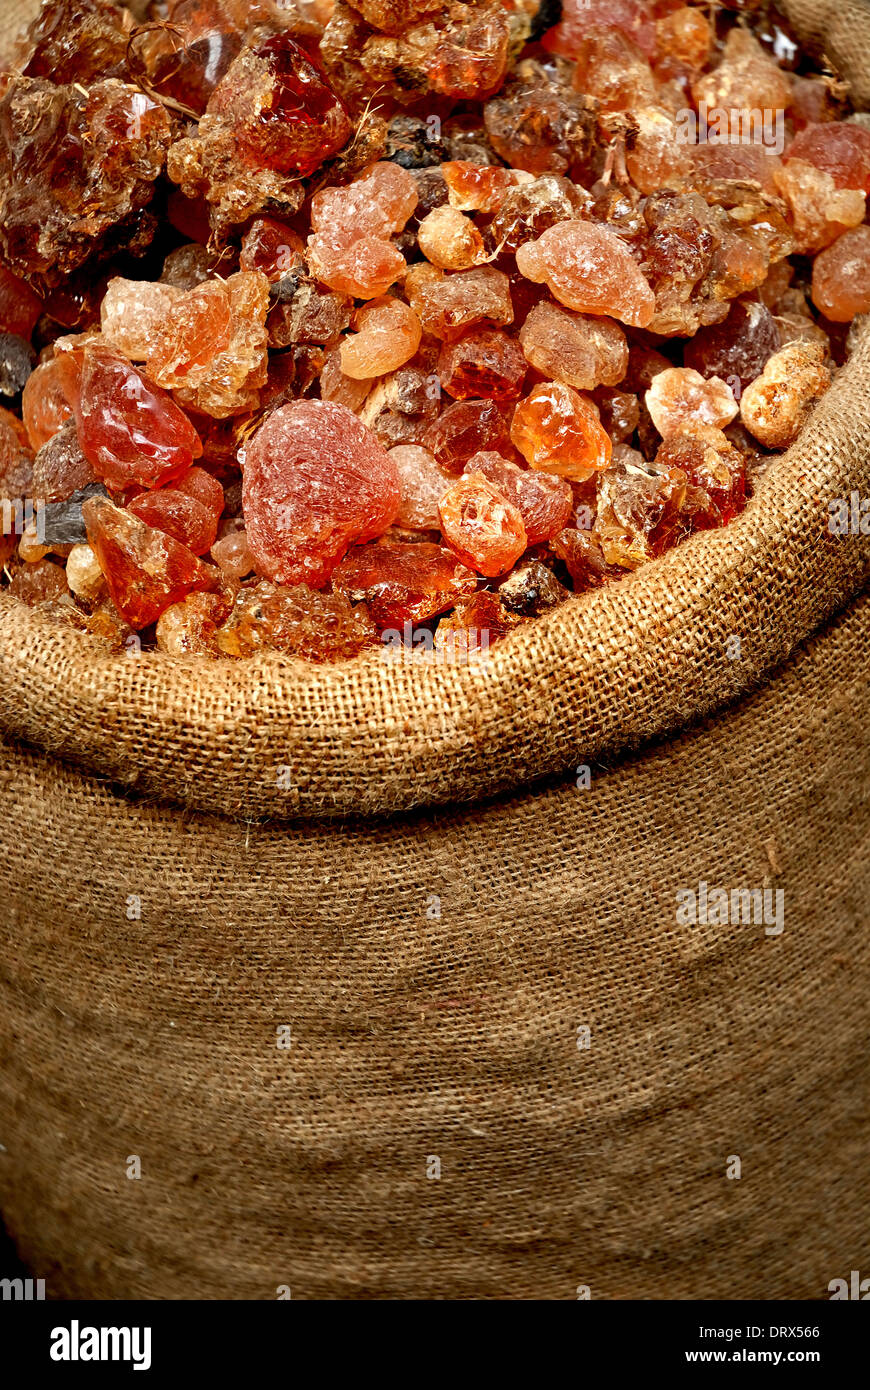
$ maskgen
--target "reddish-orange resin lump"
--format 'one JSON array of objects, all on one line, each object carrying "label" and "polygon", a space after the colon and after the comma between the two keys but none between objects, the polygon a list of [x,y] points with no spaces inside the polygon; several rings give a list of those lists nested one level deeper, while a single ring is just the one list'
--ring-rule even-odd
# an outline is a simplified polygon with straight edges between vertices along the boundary
[{"label": "reddish-orange resin lump", "polygon": [[220,652],[231,657],[245,657],[266,646],[311,661],[336,661],[351,658],[377,639],[377,632],[363,605],[352,606],[343,594],[318,592],[304,585],[290,587],[276,586],[264,580],[240,590],[228,622],[214,634],[213,642]]},{"label": "reddish-orange resin lump", "polygon": [[704,491],[713,506],[707,511],[702,505],[696,510],[695,523],[699,530],[727,523],[744,507],[746,494],[745,458],[718,428],[693,422],[663,442],[656,456],[656,466],[685,471],[690,484]]},{"label": "reddish-orange resin lump", "polygon": [[845,232],[829,247],[820,253],[814,261],[812,276],[812,298],[815,305],[832,322],[849,322],[855,315],[870,312],[870,227],[863,225]]},{"label": "reddish-orange resin lump", "polygon": [[353,183],[347,186],[324,188],[315,193],[311,201],[311,224],[313,233],[308,243],[308,256],[313,273],[330,288],[362,298],[371,298],[384,294],[391,284],[405,272],[405,259],[388,238],[401,231],[416,207],[419,195],[416,183],[408,171],[395,164],[386,161],[373,164]]},{"label": "reddish-orange resin lump", "polygon": [[416,207],[419,196],[416,182],[408,171],[389,161],[380,161],[371,165],[350,185],[323,188],[314,194],[311,201],[311,225],[315,232],[332,233],[350,238],[366,235],[387,238],[401,231]]},{"label": "reddish-orange resin lump", "polygon": [[243,464],[244,479],[243,496],[249,546],[259,573],[281,584],[306,583],[315,588],[323,586],[349,546],[381,535],[396,518],[402,493],[397,467],[372,434],[349,409],[333,402],[301,400],[273,411],[248,445]]},{"label": "reddish-orange resin lump", "polygon": [[465,464],[473,455],[482,450],[503,452],[511,447],[507,424],[497,404],[493,400],[469,399],[450,404],[428,428],[422,440],[423,446],[432,452],[440,465],[450,473],[460,474]]},{"label": "reddish-orange resin lump", "polygon": [[209,551],[216,540],[219,519],[224,507],[224,494],[220,483],[203,469],[193,468],[170,487],[145,491],[129,503],[129,510],[150,526],[171,536],[186,546],[196,555],[202,555]]},{"label": "reddish-orange resin lump", "polygon": [[32,447],[37,450],[55,435],[66,420],[71,418],[72,412],[62,385],[60,369],[56,359],[50,359],[36,367],[25,384],[22,399],[22,415]]},{"label": "reddish-orange resin lump", "polygon": [[457,399],[484,397],[499,401],[510,401],[519,395],[527,370],[527,363],[520,345],[513,339],[498,330],[476,329],[469,332],[455,342],[443,344],[437,363],[438,375],[444,390]]},{"label": "reddish-orange resin lump", "polygon": [[213,589],[216,585],[218,572],[200,561],[187,547],[168,535],[147,525],[135,516],[102,497],[86,499],[82,509],[89,542],[105,577],[111,598],[119,612],[134,629],[140,629],[155,621],[170,605],[179,602],[191,591]]},{"label": "reddish-orange resin lump", "polygon": [[270,283],[275,283],[299,264],[303,256],[304,244],[300,236],[284,223],[270,217],[262,217],[254,220],[242,240],[239,267],[244,271],[259,271],[265,274]]},{"label": "reddish-orange resin lump", "polygon": [[0,246],[11,269],[23,275],[43,277],[47,283],[59,284],[63,277],[79,267],[106,239],[114,251],[138,242],[139,250],[150,238],[154,225],[140,214],[152,196],[172,134],[172,121],[162,106],[139,89],[113,78],[86,88],[79,83],[59,87],[47,79],[16,76],[9,78],[0,101]]},{"label": "reddish-orange resin lump", "polygon": [[786,158],[797,158],[812,164],[831,176],[836,187],[862,190],[866,194],[870,194],[870,131],[861,126],[844,122],[827,122],[820,124],[811,124],[797,134],[786,151]]},{"label": "reddish-orange resin lump", "polygon": [[527,537],[521,514],[490,479],[481,472],[466,472],[443,496],[439,504],[439,513],[443,538],[460,559],[486,577],[493,578],[508,572],[526,549]]},{"label": "reddish-orange resin lump", "polygon": [[354,602],[366,601],[371,616],[380,629],[402,629],[406,622],[422,622],[452,607],[460,597],[473,595],[477,587],[476,575],[447,548],[428,542],[412,543],[393,541],[382,542],[356,547],[350,550],[334,573],[333,586]]},{"label": "reddish-orange resin lump", "polygon": [[567,526],[573,510],[573,494],[570,484],[566,479],[544,472],[522,468],[504,458],[497,452],[484,451],[474,455],[466,465],[465,474],[479,473],[486,477],[519,512],[525,529],[527,546],[534,546],[549,539]]},{"label": "reddish-orange resin lump", "polygon": [[333,290],[360,298],[372,298],[382,295],[405,272],[406,264],[403,256],[390,242],[378,237],[362,236],[347,242],[322,233],[310,238],[308,247],[309,263],[315,276]]},{"label": "reddish-orange resin lump", "polygon": [[268,280],[261,271],[241,271],[225,279],[208,280],[179,295],[155,327],[148,345],[147,368],[159,385],[175,392],[181,403],[218,419],[250,410],[259,403],[258,391],[266,382],[268,369],[266,320],[269,304]]},{"label": "reddish-orange resin lump", "polygon": [[341,341],[341,369],[345,376],[358,380],[384,375],[397,369],[413,357],[420,343],[422,330],[419,319],[412,308],[400,300],[386,296],[366,302],[355,314],[353,326],[358,331]]},{"label": "reddish-orange resin lump", "polygon": [[575,89],[597,100],[604,111],[629,110],[645,107],[655,102],[657,94],[656,85],[649,63],[637,45],[619,30],[611,28],[589,27],[579,47],[573,83]]},{"label": "reddish-orange resin lump", "polygon": [[657,51],[659,57],[669,56],[679,59],[689,67],[698,69],[704,66],[709,56],[714,38],[713,29],[708,19],[697,8],[681,7],[672,10],[656,21]]},{"label": "reddish-orange resin lump", "polygon": [[656,48],[656,29],[653,6],[646,4],[644,0],[563,0],[561,20],[543,36],[543,46],[551,52],[569,58],[576,57],[590,26],[613,26],[635,42],[647,57],[651,57]]},{"label": "reddish-orange resin lump", "polygon": [[440,621],[435,638],[435,650],[451,663],[460,664],[478,655],[485,655],[488,649],[506,636],[516,620],[506,609],[499,595],[484,590],[480,590],[469,599],[461,601],[452,612]]},{"label": "reddish-orange resin lump", "polygon": [[239,179],[244,168],[268,170],[279,176],[300,175],[307,178],[322,162],[340,149],[351,133],[351,123],[340,100],[327,85],[318,66],[288,34],[280,32],[242,50],[212,94],[196,137],[178,143],[188,148],[175,151],[169,174],[187,190],[187,162],[213,172],[208,201],[218,202],[216,185],[224,168],[235,161]]},{"label": "reddish-orange resin lump", "polygon": [[389,452],[399,474],[402,494],[397,519],[399,525],[421,530],[436,530],[439,526],[438,503],[451,484],[451,478],[441,467],[430,452],[417,444],[398,445]]},{"label": "reddish-orange resin lump", "polygon": [[531,177],[499,166],[480,165],[464,160],[455,160],[441,164],[441,172],[447,184],[449,201],[451,206],[465,212],[472,211],[494,214],[499,210],[508,191],[521,180]]},{"label": "reddish-orange resin lump", "polygon": [[595,404],[563,383],[551,382],[536,387],[516,408],[511,427],[511,439],[533,469],[539,469],[582,482],[595,472],[608,468],[612,453],[612,442],[601,424]]},{"label": "reddish-orange resin lump", "polygon": [[26,284],[0,263],[0,332],[7,333],[29,339],[42,310],[42,303]]},{"label": "reddish-orange resin lump", "polygon": [[467,6],[461,8],[456,6],[457,18],[448,24],[427,65],[427,74],[433,91],[458,99],[485,98],[497,90],[505,74],[510,34],[507,15],[498,7],[490,8]]},{"label": "reddish-orange resin lump", "polygon": [[119,354],[91,339],[82,346],[57,357],[65,392],[73,410],[81,448],[99,478],[112,490],[120,491],[133,484],[153,488],[186,471],[203,450],[196,430],[171,396]]},{"label": "reddish-orange resin lump", "polygon": [[607,227],[572,219],[558,223],[546,231],[536,240],[523,243],[517,250],[516,259],[520,272],[535,283],[546,283],[556,299],[571,309],[586,313],[608,315],[632,326],[643,327],[650,323],[655,310],[655,297],[650,286],[621,238]]},{"label": "reddish-orange resin lump", "polygon": [[29,494],[33,470],[33,455],[28,443],[26,432],[17,417],[0,407],[0,497],[12,498]]}]

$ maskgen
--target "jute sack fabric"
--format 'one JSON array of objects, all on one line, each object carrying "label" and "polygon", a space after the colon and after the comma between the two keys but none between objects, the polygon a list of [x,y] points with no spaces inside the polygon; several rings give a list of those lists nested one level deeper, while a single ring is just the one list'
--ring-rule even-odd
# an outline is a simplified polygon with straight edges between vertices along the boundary
[{"label": "jute sack fabric", "polygon": [[[569,778],[495,802],[374,822],[251,825],[135,800],[40,753],[5,749],[0,817],[0,1055],[0,1207],[28,1262],[55,1295],[94,1297],[274,1298],[283,1284],[297,1297],[573,1298],[582,1284],[597,1298],[825,1298],[830,1280],[870,1266],[870,980],[867,727],[870,600],[865,597],[810,642],[762,689],[693,731],[592,772],[588,789]],[[678,926],[675,894],[699,885],[783,889],[783,933],[752,924]],[[126,1177],[132,1155],[141,1158],[141,1179]]]},{"label": "jute sack fabric", "polygon": [[[0,814],[0,1209],[33,1267],[59,1296],[270,1297],[284,1284],[298,1297],[573,1297],[583,1284],[597,1297],[825,1297],[829,1280],[868,1265],[867,713],[868,537],[830,534],[829,502],[870,495],[867,333],[795,447],[764,478],[744,515],[722,533],[699,537],[615,588],[583,597],[509,639],[480,669],[386,663],[377,654],[339,669],[309,668],[276,656],[238,665],[111,657],[4,598],[0,602],[0,727],[4,744]],[[700,885],[783,890],[783,932],[769,936],[761,923],[677,923],[676,896]],[[869,51],[865,8],[849,45],[855,63]],[[141,1159],[142,1178],[127,1178],[129,1157]]]}]

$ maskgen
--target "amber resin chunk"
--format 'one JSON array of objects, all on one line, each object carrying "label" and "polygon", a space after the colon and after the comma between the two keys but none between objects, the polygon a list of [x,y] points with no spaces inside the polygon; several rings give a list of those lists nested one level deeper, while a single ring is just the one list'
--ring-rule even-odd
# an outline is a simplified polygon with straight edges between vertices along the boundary
[{"label": "amber resin chunk", "polygon": [[377,640],[377,631],[363,604],[352,605],[342,593],[320,593],[303,584],[285,588],[261,579],[256,584],[244,587],[239,591],[228,621],[214,634],[214,644],[221,654],[236,658],[248,656],[259,649],[270,648],[311,661],[322,662],[350,659]]},{"label": "amber resin chunk", "polygon": [[725,111],[784,111],[791,102],[791,83],[789,74],[781,69],[773,58],[766,53],[756,37],[746,29],[733,28],[727,36],[721,61],[712,72],[698,77],[692,84],[692,94],[696,103],[705,102],[709,108]]},{"label": "amber resin chunk", "polygon": [[441,268],[449,270],[461,270],[470,268],[485,258],[483,237],[473,222],[455,207],[441,206],[432,210],[419,224],[417,236],[419,248],[428,261]]},{"label": "amber resin chunk", "polygon": [[498,212],[508,191],[530,177],[516,171],[493,165],[478,165],[466,160],[447,161],[441,165],[441,171],[447,186],[450,206],[464,212],[472,211],[493,214]]},{"label": "amber resin chunk", "polygon": [[211,206],[215,227],[222,230],[243,222],[267,207],[295,212],[303,195],[299,177],[309,174],[344,145],[351,132],[351,123],[343,106],[310,56],[288,33],[277,33],[244,47],[212,94],[195,134],[174,143],[166,166],[170,177],[190,199],[203,195]]},{"label": "amber resin chunk", "polygon": [[481,590],[469,599],[461,600],[450,614],[440,620],[435,635],[435,650],[443,660],[453,664],[461,664],[484,656],[495,643],[503,639],[518,620],[502,601],[501,595]]},{"label": "amber resin chunk", "polygon": [[105,339],[121,352],[133,360],[144,362],[151,354],[152,344],[157,332],[184,292],[177,287],[163,282],[134,281],[116,277],[109,281],[101,306],[101,330]]},{"label": "amber resin chunk", "polygon": [[722,427],[736,417],[739,407],[728,384],[716,376],[706,379],[693,368],[669,368],[657,374],[645,395],[645,404],[656,427],[663,436],[671,434],[687,421],[695,420],[700,423]]},{"label": "amber resin chunk", "polygon": [[613,467],[600,482],[594,530],[606,564],[632,570],[672,546],[692,529],[695,511],[710,511],[710,499],[699,489],[689,492],[686,472],[665,463],[647,463],[629,450],[615,462]]},{"label": "amber resin chunk", "polygon": [[762,373],[743,393],[740,404],[740,419],[751,434],[769,449],[783,449],[793,443],[816,402],[828,389],[831,379],[830,372],[824,364],[825,350],[817,343],[796,341],[788,344],[770,358]]},{"label": "amber resin chunk", "polygon": [[870,193],[870,130],[856,124],[838,121],[821,123],[812,122],[796,134],[786,152],[787,157],[807,162],[831,176],[837,189],[859,189],[866,194]]},{"label": "amber resin chunk", "polygon": [[355,315],[353,324],[356,332],[341,343],[341,369],[344,375],[356,379],[364,379],[384,375],[397,369],[413,357],[419,347],[422,331],[419,319],[411,307],[394,298],[384,297],[368,301]]},{"label": "amber resin chunk", "polygon": [[622,240],[609,227],[573,220],[557,223],[535,241],[525,242],[517,249],[516,257],[519,271],[530,280],[547,284],[555,297],[567,307],[584,313],[605,314],[631,325],[643,327],[650,323],[655,309],[655,297],[641,271]]},{"label": "amber resin chunk", "polygon": [[0,249],[9,268],[20,275],[40,277],[45,284],[56,285],[102,247],[107,237],[140,249],[152,238],[155,222],[138,216],[149,202],[170,143],[171,122],[162,105],[138,88],[113,78],[85,87],[78,84],[56,86],[45,77],[11,77],[0,100]]},{"label": "amber resin chunk", "polygon": [[611,440],[602,427],[595,404],[561,382],[551,382],[536,387],[516,408],[511,428],[511,439],[532,468],[558,474],[566,478],[582,481],[595,472],[608,468],[612,451]]},{"label": "amber resin chunk", "polygon": [[743,509],[746,496],[746,459],[718,427],[694,422],[687,423],[664,440],[656,455],[655,462],[657,466],[680,469],[685,473],[690,484],[703,490],[713,505],[710,509],[700,502],[693,522],[697,530],[724,525]]},{"label": "amber resin chunk", "polygon": [[214,654],[217,649],[216,637],[219,626],[226,617],[230,605],[227,596],[222,593],[195,592],[165,609],[157,620],[156,629],[157,644],[160,649],[174,656],[181,656]]},{"label": "amber resin chunk", "polygon": [[157,486],[186,471],[203,450],[198,434],[171,396],[123,357],[97,340],[88,340],[82,348],[65,352],[57,359],[64,388],[74,413],[79,442],[97,477],[103,480],[112,490],[119,491],[132,484],[149,487]]},{"label": "amber resin chunk", "polygon": [[719,324],[702,328],[686,344],[684,350],[684,364],[706,377],[719,377],[732,386],[745,387],[760,374],[769,358],[781,345],[781,329],[770,309],[760,300],[737,300],[732,303],[727,317]]},{"label": "amber resin chunk", "polygon": [[484,114],[487,136],[497,154],[514,169],[537,175],[551,173],[562,175],[589,154],[594,118],[583,96],[573,91],[568,77],[530,60],[520,65],[513,79],[485,105]]},{"label": "amber resin chunk", "polygon": [[317,278],[337,291],[366,299],[382,295],[406,270],[405,259],[389,239],[402,230],[418,203],[417,185],[409,173],[395,164],[379,162],[370,166],[351,186],[322,189],[311,200],[312,235],[309,239],[307,252],[311,268]]},{"label": "amber resin chunk", "polygon": [[[34,467],[34,459],[23,426],[10,412],[0,409],[0,499],[15,501],[22,505],[26,499],[32,496],[32,482]],[[4,561],[15,547],[15,534],[8,531],[9,522],[4,515],[4,529],[0,534],[0,555]]]},{"label": "amber resin chunk", "polygon": [[507,424],[500,408],[493,400],[470,399],[451,403],[427,429],[422,440],[423,445],[432,452],[440,465],[450,473],[459,474],[472,456],[482,450],[501,452],[510,448],[510,438]]},{"label": "amber resin chunk", "polygon": [[348,553],[333,575],[334,587],[354,602],[365,601],[372,618],[380,629],[402,630],[406,623],[422,622],[452,607],[459,598],[475,593],[478,581],[473,571],[448,549],[430,542],[412,543],[383,541],[378,543],[356,547]]},{"label": "amber resin chunk", "polygon": [[0,331],[29,339],[42,310],[42,303],[29,286],[5,266],[0,263]]},{"label": "amber resin chunk", "polygon": [[147,491],[134,498],[129,504],[129,510],[150,526],[171,536],[186,546],[196,555],[203,555],[212,548],[217,536],[218,523],[224,504],[223,490],[220,484],[201,468],[193,468],[169,487]]},{"label": "amber resin chunk", "polygon": [[389,457],[396,466],[400,480],[401,498],[396,520],[400,525],[422,530],[435,529],[439,527],[438,503],[451,485],[452,479],[428,450],[418,445],[411,444],[397,446],[389,451]]},{"label": "amber resin chunk", "polygon": [[170,605],[179,602],[191,591],[214,589],[218,572],[205,565],[185,546],[163,532],[152,528],[106,498],[94,497],[84,502],[83,511],[89,541],[105,577],[111,598],[118,611],[133,629],[140,629],[155,621]]},{"label": "amber resin chunk", "polygon": [[304,264],[304,241],[288,224],[274,218],[260,217],[253,221],[242,239],[239,264],[242,271],[258,271],[265,274],[270,283],[276,283],[285,276],[299,270]]},{"label": "amber resin chunk", "polygon": [[156,383],[172,391],[181,403],[218,419],[249,410],[258,404],[258,390],[267,379],[267,336],[265,322],[269,303],[267,278],[259,271],[235,273],[226,280],[208,280],[175,299],[166,315],[155,324],[148,346],[146,364]]},{"label": "amber resin chunk", "polygon": [[470,328],[482,325],[505,326],[513,323],[514,315],[509,277],[492,266],[480,266],[448,275],[425,262],[411,267],[405,279],[405,291],[425,330],[441,340],[453,341]]},{"label": "amber resin chunk", "polygon": [[870,313],[870,227],[864,225],[846,232],[816,258],[813,265],[812,282],[812,302],[832,322],[848,322],[858,314]]},{"label": "amber resin chunk", "polygon": [[544,375],[581,390],[590,390],[599,384],[614,385],[623,379],[628,365],[628,347],[626,337],[619,325],[607,318],[576,314],[549,303],[542,303],[532,309],[519,332],[519,341],[529,363]]},{"label": "amber resin chunk", "polygon": [[56,434],[65,421],[72,418],[72,411],[63,388],[60,369],[56,359],[50,359],[35,368],[28,378],[22,394],[22,415],[33,450],[38,450]]},{"label": "amber resin chunk", "polygon": [[804,160],[792,158],[786,160],[782,168],[774,173],[774,181],[778,192],[787,204],[788,218],[794,232],[796,250],[802,253],[814,253],[831,244],[842,232],[863,222],[866,210],[865,193],[856,189],[839,188],[831,174]]},{"label": "amber resin chunk", "polygon": [[442,534],[448,545],[469,566],[490,579],[506,573],[527,548],[527,537],[521,513],[486,475],[479,471],[467,472],[453,484],[438,503]]},{"label": "amber resin chunk", "polygon": [[326,582],[349,545],[381,535],[397,516],[401,492],[397,468],[371,433],[346,407],[330,402],[300,401],[271,413],[246,449],[244,465],[244,507],[249,545],[260,574],[282,584],[307,583],[316,589]]},{"label": "amber resin chunk", "polygon": [[[538,559],[522,560],[499,585],[498,595],[505,608],[523,617],[532,617],[559,605],[570,597],[569,591],[561,584],[551,568]],[[557,538],[553,538],[554,551]]]},{"label": "amber resin chunk", "polygon": [[41,558],[33,563],[24,565],[16,570],[9,585],[9,594],[32,608],[61,597],[67,593],[67,584],[63,566],[45,558]]},{"label": "amber resin chunk", "polygon": [[245,529],[234,529],[227,532],[213,543],[210,553],[211,558],[230,580],[242,580],[252,573],[254,566],[254,560],[247,542],[247,535]]},{"label": "amber resin chunk", "polygon": [[495,452],[479,452],[466,463],[465,474],[479,473],[488,479],[508,502],[512,504],[520,514],[525,532],[527,546],[533,546],[547,540],[566,526],[573,511],[573,496],[570,484],[566,479],[548,473],[519,467]]},{"label": "amber resin chunk", "polygon": [[592,532],[570,528],[559,533],[550,543],[554,554],[563,561],[569,573],[576,593],[589,589],[602,587],[604,584],[618,580],[625,575],[626,569],[621,565],[609,562],[605,557],[600,539]]},{"label": "amber resin chunk", "polygon": [[48,502],[61,501],[68,498],[78,490],[96,481],[96,475],[93,467],[81,448],[74,421],[71,417],[61,427],[39,450],[33,463],[33,477],[32,484],[34,496]]},{"label": "amber resin chunk", "polygon": [[651,7],[642,0],[563,0],[560,21],[544,35],[543,44],[551,52],[571,58],[576,56],[590,25],[612,26],[630,38],[649,58],[656,48],[656,26]]},{"label": "amber resin chunk", "polygon": [[438,375],[444,390],[457,399],[484,397],[497,401],[510,401],[519,395],[527,370],[527,364],[521,348],[515,340],[496,330],[473,329],[454,342],[444,344],[438,358]]}]

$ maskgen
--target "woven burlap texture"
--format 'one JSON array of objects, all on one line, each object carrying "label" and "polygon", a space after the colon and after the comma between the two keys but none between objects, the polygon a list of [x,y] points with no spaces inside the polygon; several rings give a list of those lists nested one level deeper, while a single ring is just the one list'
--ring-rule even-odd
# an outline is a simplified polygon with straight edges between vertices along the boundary
[{"label": "woven burlap texture", "polygon": [[[272,1298],[283,1283],[298,1297],[573,1297],[582,1283],[600,1298],[815,1298],[870,1257],[870,1091],[867,831],[870,599],[864,599],[726,717],[593,775],[589,789],[571,780],[497,804],[375,823],[251,826],[130,801],[52,760],[7,749],[0,823],[3,918],[0,1206],[30,1263],[56,1295]],[[676,890],[724,884],[784,889],[784,931],[776,938],[757,925],[676,926]],[[141,1157],[142,1180],[127,1179],[127,1156]],[[279,1026],[290,1025],[291,1050],[276,1047]],[[141,899],[141,920],[126,919],[131,896]],[[732,1155],[743,1163],[739,1180],[725,1177]],[[580,1027],[591,1029],[589,1050],[577,1050]]]},{"label": "woven burlap texture", "polygon": [[[612,590],[584,597],[512,638],[481,670],[389,668],[376,659],[325,672],[275,658],[234,666],[109,657],[5,600],[0,606],[0,1141],[0,1208],[23,1253],[53,1296],[229,1298],[320,1297],[574,1298],[582,1284],[597,1298],[826,1298],[829,1281],[870,1264],[870,1030],[867,679],[870,597],[851,599],[867,574],[867,539],[829,534],[828,501],[868,493],[868,335],[796,446],[767,476],[743,517],[721,534],[700,537]],[[768,937],[762,925],[678,925],[675,894],[700,884],[783,889],[784,932]],[[861,74],[869,26],[864,8],[843,49]],[[434,805],[500,791],[472,807]],[[142,1178],[127,1178],[129,1156],[141,1158]],[[689,732],[653,738],[693,719]]]}]

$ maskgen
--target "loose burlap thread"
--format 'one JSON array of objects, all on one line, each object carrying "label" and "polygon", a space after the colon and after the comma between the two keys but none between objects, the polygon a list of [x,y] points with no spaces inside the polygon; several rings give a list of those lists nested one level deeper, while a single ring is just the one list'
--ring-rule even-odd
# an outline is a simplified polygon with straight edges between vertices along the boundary
[{"label": "loose burlap thread", "polygon": [[[868,495],[868,334],[796,445],[766,476],[744,515],[722,533],[700,536],[618,586],[580,599],[510,638],[480,670],[386,665],[377,655],[338,669],[315,669],[277,657],[214,665],[109,656],[6,599],[0,600],[0,875],[0,1207],[27,1260],[55,1297],[272,1298],[283,1284],[297,1297],[573,1298],[582,1284],[597,1298],[821,1298],[832,1279],[869,1264],[867,830],[867,538],[828,531],[829,500]],[[769,937],[760,923],[678,925],[675,895],[700,884],[783,890],[784,932]],[[861,87],[870,29],[866,7],[793,5],[794,16]],[[126,1178],[128,1156],[141,1157],[142,1179]]]}]

